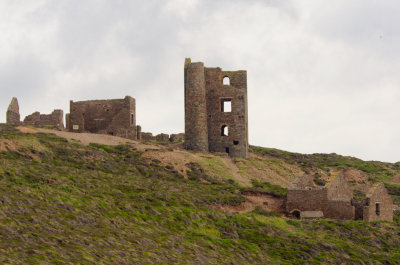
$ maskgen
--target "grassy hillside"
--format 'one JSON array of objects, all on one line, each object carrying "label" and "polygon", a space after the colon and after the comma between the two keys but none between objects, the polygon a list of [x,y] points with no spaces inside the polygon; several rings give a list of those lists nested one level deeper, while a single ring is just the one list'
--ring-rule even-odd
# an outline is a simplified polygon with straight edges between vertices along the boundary
[{"label": "grassy hillside", "polygon": [[[306,174],[314,173],[315,177],[314,180],[318,180],[323,175],[327,176],[331,170],[355,169],[361,172],[367,176],[367,181],[363,180],[358,182],[366,182],[370,184],[378,182],[383,182],[396,203],[400,203],[400,162],[394,163],[387,163],[376,161],[364,161],[357,158],[335,154],[308,154],[310,155],[289,152],[276,149],[251,146],[251,151],[255,154],[265,157],[271,157],[276,158],[283,162],[300,167]],[[350,181],[350,184],[358,184]],[[392,181],[397,178],[396,182]]]},{"label": "grassy hillside", "polygon": [[[400,259],[400,223],[398,217],[394,223],[382,222],[371,223],[327,220],[303,221],[282,218],[259,207],[248,213],[229,213],[217,210],[212,204],[238,205],[246,199],[240,194],[244,189],[270,190],[284,196],[285,189],[261,178],[247,181],[244,175],[264,170],[282,178],[282,183],[286,183],[296,172],[310,170],[317,172],[333,165],[310,158],[306,162],[314,161],[312,166],[286,152],[275,156],[267,149],[253,148],[254,156],[248,159],[235,160],[238,171],[231,170],[230,164],[220,157],[209,155],[196,155],[169,147],[159,151],[137,149],[134,145],[111,146],[95,144],[86,146],[49,134],[24,134],[10,126],[0,124],[0,264],[216,264],[280,264],[375,263],[396,264]],[[187,157],[194,157],[192,162],[185,163],[184,172],[181,164],[165,162],[165,157],[175,157],[182,152]],[[382,167],[395,174],[398,165],[382,165]],[[383,174],[368,173],[372,178],[390,180]],[[364,162],[374,168],[375,162]]]}]

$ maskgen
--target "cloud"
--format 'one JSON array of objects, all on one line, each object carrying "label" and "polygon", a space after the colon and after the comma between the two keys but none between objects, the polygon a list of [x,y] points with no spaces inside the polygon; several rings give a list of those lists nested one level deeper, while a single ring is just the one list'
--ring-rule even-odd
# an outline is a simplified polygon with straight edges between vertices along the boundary
[{"label": "cloud", "polygon": [[[180,132],[184,130],[183,97],[183,63],[185,57],[192,57],[193,61],[202,61],[209,67],[219,66],[227,70],[248,69],[249,119],[250,143],[300,152],[335,152],[367,159],[394,161],[400,160],[399,142],[400,128],[395,122],[400,109],[397,103],[400,80],[397,71],[399,67],[400,22],[398,16],[400,5],[397,1],[358,0],[348,1],[341,0],[328,4],[314,0],[261,1],[255,0],[213,1],[209,0],[129,1],[93,1],[42,0],[38,1],[1,1],[0,8],[2,40],[0,44],[0,111],[5,113],[12,96],[18,96],[22,116],[37,110],[46,114],[56,107],[68,112],[69,100],[121,98],[129,94],[137,99],[137,119],[144,131],[161,132]],[[5,122],[5,114],[0,121]]]}]

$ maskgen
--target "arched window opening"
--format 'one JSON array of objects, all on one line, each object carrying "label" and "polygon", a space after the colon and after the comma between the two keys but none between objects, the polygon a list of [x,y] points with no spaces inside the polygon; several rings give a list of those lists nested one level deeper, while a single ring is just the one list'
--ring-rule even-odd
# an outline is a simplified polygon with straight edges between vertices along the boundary
[{"label": "arched window opening", "polygon": [[221,128],[221,136],[228,136],[229,134],[229,130],[227,125],[223,125]]},{"label": "arched window opening", "polygon": [[223,85],[230,85],[230,81],[229,77],[225,76],[223,79]]}]

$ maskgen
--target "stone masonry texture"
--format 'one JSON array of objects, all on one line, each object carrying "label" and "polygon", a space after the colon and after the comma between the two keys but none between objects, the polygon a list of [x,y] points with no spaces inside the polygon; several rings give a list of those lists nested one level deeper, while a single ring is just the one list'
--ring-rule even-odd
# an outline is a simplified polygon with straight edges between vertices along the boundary
[{"label": "stone masonry texture", "polygon": [[8,107],[6,115],[6,121],[7,123],[16,125],[20,124],[20,119],[19,106],[17,98],[13,97]]},{"label": "stone masonry texture", "polygon": [[[214,152],[227,153],[232,157],[247,157],[248,153],[248,118],[247,95],[247,72],[242,70],[240,71],[222,71],[221,68],[206,68],[202,62],[192,63],[188,57],[185,61],[184,71],[185,93],[185,149],[207,152]],[[225,78],[229,79],[229,84],[222,84]]]},{"label": "stone masonry texture", "polygon": [[35,112],[30,115],[26,116],[23,122],[24,125],[30,125],[36,127],[43,127],[50,126],[55,128],[59,130],[63,130],[64,128],[64,120],[63,110],[57,109],[59,110],[55,110],[50,114],[40,114],[40,112]]},{"label": "stone masonry texture", "polygon": [[86,132],[107,134],[137,140],[136,113],[136,108],[135,99],[127,95],[124,99],[99,100],[81,101],[78,102],[70,101],[70,112],[67,117],[68,130],[74,132]]}]

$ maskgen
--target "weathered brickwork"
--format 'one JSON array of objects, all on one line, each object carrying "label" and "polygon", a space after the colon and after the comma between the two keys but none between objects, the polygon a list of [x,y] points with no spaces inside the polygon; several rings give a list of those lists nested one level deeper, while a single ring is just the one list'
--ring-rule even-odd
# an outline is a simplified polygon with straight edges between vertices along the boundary
[{"label": "weathered brickwork", "polygon": [[136,122],[135,99],[127,95],[124,99],[98,100],[83,101],[77,102],[70,101],[70,112],[67,116],[68,130],[74,132],[86,132],[108,134],[131,139],[137,139]]},{"label": "weathered brickwork", "polygon": [[6,115],[6,121],[7,123],[16,125],[20,124],[20,119],[19,106],[17,98],[13,97],[8,107]]},{"label": "weathered brickwork", "polygon": [[[185,149],[207,152],[220,152],[227,153],[233,157],[247,157],[248,153],[248,127],[247,94],[247,71],[222,71],[221,68],[206,68],[202,62],[192,63],[190,59],[186,59],[184,68],[185,80]],[[223,79],[228,79],[230,84],[223,84]]]},{"label": "weathered brickwork", "polygon": [[311,176],[303,175],[296,179],[291,185],[288,190],[287,195],[286,207],[287,213],[299,217],[303,216],[302,212],[316,212],[321,211],[326,218],[351,220],[351,219],[371,221],[384,220],[389,221],[393,221],[393,203],[391,198],[388,194],[386,189],[382,183],[376,184],[369,192],[365,200],[354,200],[352,191],[343,174],[333,174],[325,187],[316,187]]},{"label": "weathered brickwork", "polygon": [[393,221],[393,203],[392,199],[385,188],[383,183],[378,183],[371,188],[367,195],[365,206],[363,208],[363,219],[370,221]]},{"label": "weathered brickwork", "polygon": [[40,114],[40,112],[35,112],[30,115],[26,116],[23,122],[23,125],[28,125],[36,127],[45,127],[50,126],[55,128],[59,130],[63,130],[64,128],[64,119],[63,110],[57,109],[58,110],[54,110],[51,114]]}]

